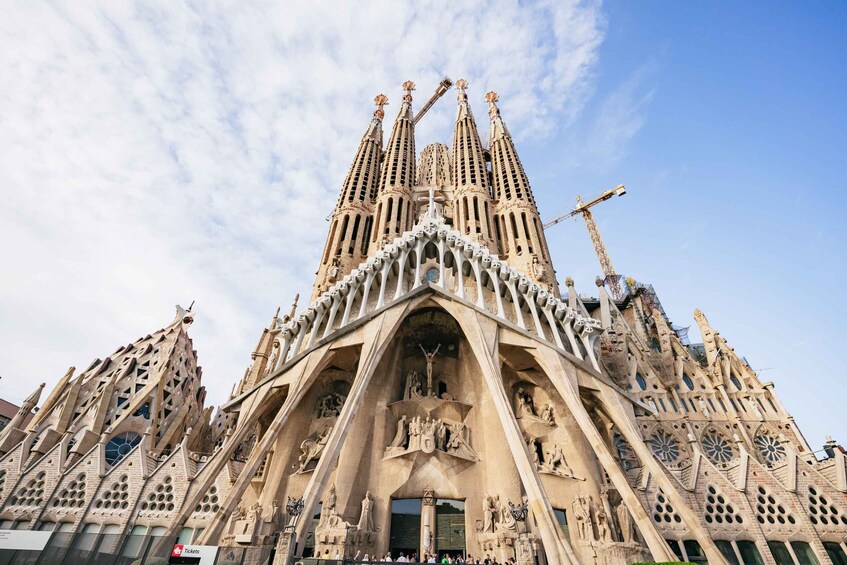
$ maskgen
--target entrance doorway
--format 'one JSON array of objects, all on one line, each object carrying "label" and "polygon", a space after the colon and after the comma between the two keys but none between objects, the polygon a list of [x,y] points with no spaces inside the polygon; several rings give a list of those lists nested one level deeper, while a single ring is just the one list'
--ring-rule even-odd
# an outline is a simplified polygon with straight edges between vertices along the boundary
[{"label": "entrance doorway", "polygon": [[422,499],[398,499],[392,501],[391,509],[390,550],[392,559],[396,560],[401,552],[407,557],[418,553],[421,537],[421,521]]},{"label": "entrance doorway", "polygon": [[465,508],[465,502],[460,500],[437,499],[435,509],[436,520],[435,545],[439,559],[448,553],[453,557],[460,555],[464,558],[466,551]]}]

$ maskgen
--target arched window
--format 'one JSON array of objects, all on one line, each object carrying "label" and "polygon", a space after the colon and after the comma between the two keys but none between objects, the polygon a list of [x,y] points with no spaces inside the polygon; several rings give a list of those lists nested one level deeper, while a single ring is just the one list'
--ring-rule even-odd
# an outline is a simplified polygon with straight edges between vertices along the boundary
[{"label": "arched window", "polygon": [[133,432],[124,432],[113,436],[106,445],[105,452],[105,458],[108,465],[113,466],[119,462],[124,457],[141,441],[141,436]]},{"label": "arched window", "polygon": [[647,387],[646,382],[644,378],[640,373],[636,373],[635,379],[641,390],[646,390]]},{"label": "arched window", "polygon": [[687,374],[683,374],[683,375],[682,379],[684,383],[689,390],[694,390],[694,384],[692,380]]}]

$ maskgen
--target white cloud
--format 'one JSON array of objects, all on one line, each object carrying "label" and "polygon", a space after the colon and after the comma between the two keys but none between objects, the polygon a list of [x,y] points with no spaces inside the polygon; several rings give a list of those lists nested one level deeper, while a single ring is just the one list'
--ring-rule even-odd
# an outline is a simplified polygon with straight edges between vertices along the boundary
[{"label": "white cloud", "polygon": [[574,150],[569,153],[569,160],[575,164],[584,164],[593,169],[602,170],[608,169],[619,163],[625,155],[629,144],[646,123],[646,110],[655,93],[652,80],[658,69],[658,62],[648,61],[637,69],[602,98],[591,114],[584,132],[576,135],[573,142]]},{"label": "white cloud", "polygon": [[[51,4],[20,0],[6,6],[0,28],[0,261],[0,372],[4,397],[19,401],[40,381],[55,382],[70,363],[83,368],[92,360],[171,321],[171,304],[197,300],[194,336],[211,402],[219,403],[242,373],[261,329],[279,303],[286,307],[296,291],[308,296],[330,211],[371,111],[371,98],[381,90],[389,95],[388,130],[398,107],[402,80],[417,81],[416,106],[427,99],[443,75],[470,80],[470,96],[485,132],[484,92],[495,88],[501,95],[504,116],[516,137],[547,134],[577,116],[586,99],[605,25],[599,5],[589,2],[547,2],[525,7],[511,1],[373,4],[345,3],[206,2],[196,3],[71,2]],[[454,114],[453,93],[430,112],[417,131],[419,148],[431,141],[449,141]]]}]

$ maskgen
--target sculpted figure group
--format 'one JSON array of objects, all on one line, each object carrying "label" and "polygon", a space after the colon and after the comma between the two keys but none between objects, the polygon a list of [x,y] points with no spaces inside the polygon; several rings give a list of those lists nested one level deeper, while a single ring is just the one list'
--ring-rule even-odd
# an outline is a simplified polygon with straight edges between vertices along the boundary
[{"label": "sculpted figure group", "polygon": [[395,434],[388,449],[402,449],[406,451],[421,450],[428,453],[438,450],[469,459],[478,459],[475,451],[471,448],[465,435],[466,426],[462,423],[453,423],[440,419],[424,418],[417,416],[410,419],[405,414],[398,420]]},{"label": "sculpted figure group", "polygon": [[[573,518],[576,523],[579,539],[586,541],[612,542],[613,538],[613,527],[610,516],[606,512],[607,507],[612,508],[608,503],[608,496],[605,489],[601,489],[602,503],[596,504],[590,495],[578,497],[573,503]],[[631,516],[622,499],[613,510],[617,524],[617,541],[631,544],[635,539],[634,524]]]},{"label": "sculpted figure group", "polygon": [[297,473],[303,473],[307,471],[309,464],[319,459],[325,448],[332,430],[334,426],[327,426],[321,433],[316,436],[313,434],[302,442],[300,448],[301,454],[298,459],[299,467]]},{"label": "sculpted figure group", "polygon": [[499,494],[498,496],[486,495],[483,500],[483,518],[482,533],[509,532],[517,531],[517,523],[512,515],[510,511],[510,504],[501,502]]},{"label": "sculpted figure group", "polygon": [[538,419],[549,425],[556,425],[555,408],[549,403],[545,403],[540,412],[537,411],[534,401],[533,396],[522,387],[519,387],[515,394],[515,412],[518,417],[529,417]]}]

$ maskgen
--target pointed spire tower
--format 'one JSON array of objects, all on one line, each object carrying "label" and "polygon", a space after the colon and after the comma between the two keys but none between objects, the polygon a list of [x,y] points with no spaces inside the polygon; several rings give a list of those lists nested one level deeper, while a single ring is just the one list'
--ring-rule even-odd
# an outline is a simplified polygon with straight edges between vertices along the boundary
[{"label": "pointed spire tower", "polygon": [[458,112],[454,130],[452,164],[452,175],[455,183],[454,200],[454,224],[458,231],[475,239],[495,253],[499,253],[498,243],[493,228],[491,194],[486,163],[475,120],[469,105],[466,91],[468,84],[466,80],[461,79],[456,82],[456,87],[459,91],[458,98]]},{"label": "pointed spire tower", "polygon": [[377,193],[379,170],[383,139],[382,122],[384,115],[383,107],[388,104],[388,98],[383,94],[378,94],[374,100],[377,108],[359,145],[358,151],[345,180],[336,208],[332,216],[331,226],[313,289],[312,300],[367,258],[370,243],[373,218],[372,211],[372,201]]},{"label": "pointed spire tower", "polygon": [[559,290],[539,215],[529,183],[510,134],[501,117],[497,102],[499,98],[496,92],[491,91],[486,94],[485,100],[489,102],[490,130],[490,147],[493,176],[492,180],[495,202],[494,208],[496,228],[500,235],[502,257],[559,297]]},{"label": "pointed spire tower", "polygon": [[371,239],[371,254],[380,247],[411,228],[414,222],[413,187],[415,180],[415,142],[411,92],[416,87],[412,81],[405,81],[402,86],[405,92],[399,113],[395,121],[385,154],[376,202],[374,223],[375,227]]}]

